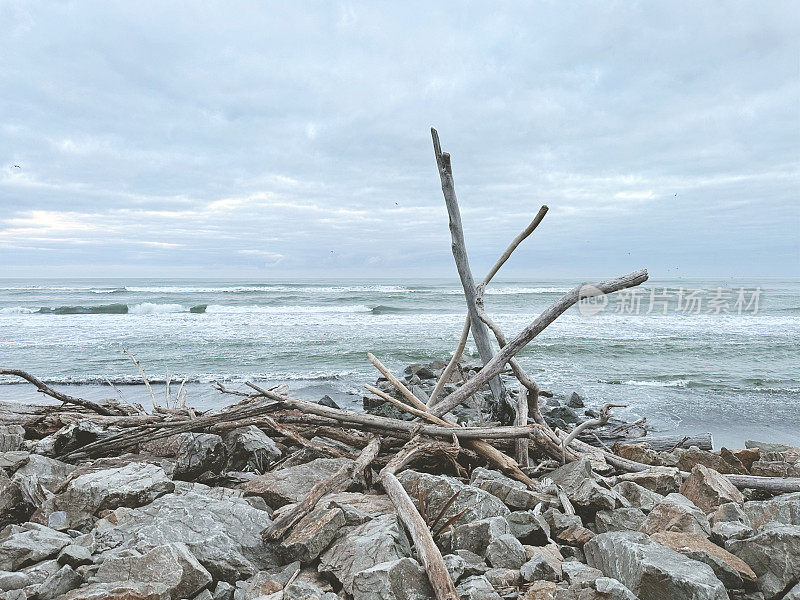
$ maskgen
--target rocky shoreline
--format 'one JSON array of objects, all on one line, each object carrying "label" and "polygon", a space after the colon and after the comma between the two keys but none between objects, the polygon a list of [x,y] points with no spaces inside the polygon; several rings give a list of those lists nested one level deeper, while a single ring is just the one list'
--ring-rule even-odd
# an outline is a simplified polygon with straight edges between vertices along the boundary
[{"label": "rocky shoreline", "polygon": [[[391,464],[398,443],[345,426],[311,425],[291,411],[259,421],[234,420],[221,425],[146,440],[113,455],[76,458],[82,450],[125,431],[120,423],[94,418],[82,407],[53,426],[53,416],[0,425],[0,599],[235,600],[433,599],[434,593],[414,538],[383,486],[380,470]],[[634,441],[597,436],[597,451],[569,457],[563,466],[553,455],[531,447],[531,465],[523,465],[529,484],[507,476],[456,439],[436,441],[397,469],[397,479],[429,527],[459,598],[470,600],[706,600],[800,600],[800,492],[779,493],[733,485],[731,476],[796,477],[800,474],[800,448],[754,442],[744,449],[654,448],[644,438]],[[546,397],[539,406],[549,428],[566,431],[597,415],[572,394],[569,398]],[[409,366],[400,381],[424,402],[445,363]],[[366,396],[366,411],[399,420],[414,418],[392,403]],[[491,425],[475,405],[454,409],[447,417],[464,425]],[[633,473],[612,464],[605,442],[619,460],[647,466]],[[363,473],[354,467],[371,442],[382,454],[370,457]],[[341,480],[343,485],[310,502],[321,483]],[[381,377],[375,387],[400,400],[394,385]],[[296,513],[283,534],[275,535],[276,525]],[[243,406],[250,406],[258,395],[241,393]],[[461,377],[468,379],[475,366],[464,366]],[[510,442],[498,439],[495,445],[503,450]],[[318,406],[336,406],[324,397]]]}]

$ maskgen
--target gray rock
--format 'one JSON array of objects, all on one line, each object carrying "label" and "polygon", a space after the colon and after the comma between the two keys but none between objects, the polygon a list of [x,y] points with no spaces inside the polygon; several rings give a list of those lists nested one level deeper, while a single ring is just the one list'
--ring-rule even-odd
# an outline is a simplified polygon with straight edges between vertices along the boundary
[{"label": "gray rock", "polygon": [[25,588],[32,583],[30,578],[26,573],[20,572],[0,571],[0,592],[5,592]]},{"label": "gray rock", "polygon": [[176,461],[174,475],[175,479],[192,480],[207,472],[217,474],[222,471],[226,463],[226,449],[221,437],[215,434],[199,433],[184,433],[181,438],[181,444],[175,457]]},{"label": "gray rock", "polygon": [[346,522],[344,511],[338,508],[326,509],[318,507],[297,523],[292,529],[289,535],[281,544],[284,556],[290,560],[298,560],[303,564],[308,564],[319,556],[332,542]]},{"label": "gray rock", "polygon": [[467,564],[464,558],[456,554],[447,554],[443,556],[443,560],[450,576],[454,583],[458,581],[465,572]]},{"label": "gray rock", "polygon": [[70,544],[62,549],[57,558],[58,563],[62,565],[69,565],[70,567],[75,568],[81,565],[90,564],[92,561],[92,553],[88,547],[74,544]]},{"label": "gray rock", "polygon": [[296,581],[284,587],[282,600],[340,600],[336,594],[329,592],[325,592],[313,583],[306,581]]},{"label": "gray rock", "polygon": [[29,578],[31,585],[39,585],[58,571],[61,567],[55,559],[47,559],[23,568],[21,571]]},{"label": "gray rock", "polygon": [[29,458],[31,455],[28,451],[14,451],[0,452],[0,470],[4,471],[8,474],[12,474],[21,467],[28,462]]},{"label": "gray rock", "polygon": [[681,484],[681,480],[680,471],[674,467],[653,466],[643,471],[623,474],[618,477],[618,481],[628,481],[636,483],[652,491],[662,495],[678,492]]},{"label": "gray rock", "polygon": [[58,511],[66,512],[68,528],[79,528],[89,522],[92,516],[103,510],[112,510],[122,506],[132,508],[148,504],[157,498],[172,491],[175,486],[161,467],[145,463],[130,463],[122,467],[107,469],[81,475],[70,481],[64,492],[48,499],[34,515],[33,520],[43,523],[48,521],[51,514]]},{"label": "gray rock", "polygon": [[464,575],[468,576],[477,575],[483,575],[489,568],[484,559],[479,555],[468,550],[455,550],[454,554],[465,561],[464,568]]},{"label": "gray rock", "polygon": [[755,535],[742,539],[729,541],[726,546],[729,551],[743,560],[749,565],[758,577],[758,588],[768,600],[778,597],[800,579],[800,526],[775,523],[768,523],[756,531]]},{"label": "gray rock", "polygon": [[705,564],[695,561],[652,541],[649,537],[641,533],[629,532],[610,532],[597,535],[584,546],[588,564],[600,570],[607,576],[618,580],[642,600],[729,600],[724,586],[716,577],[712,569]]},{"label": "gray rock", "polygon": [[584,402],[582,397],[576,392],[572,392],[567,402],[567,406],[571,408],[584,408]]},{"label": "gray rock", "polygon": [[526,555],[525,550],[519,540],[511,534],[507,533],[494,538],[487,546],[485,556],[489,565],[496,568],[519,569],[526,561]]},{"label": "gray rock", "polygon": [[395,515],[385,515],[374,519],[347,532],[322,555],[318,569],[320,573],[331,574],[339,580],[348,594],[353,594],[353,581],[357,573],[381,563],[392,561],[411,555],[411,549],[403,527]]},{"label": "gray rock", "polygon": [[0,529],[10,524],[17,523],[27,519],[33,509],[25,501],[22,491],[18,485],[6,476],[4,472],[0,471]]},{"label": "gray rock", "polygon": [[107,435],[104,429],[93,421],[87,419],[64,427],[51,435],[41,439],[33,447],[33,451],[38,454],[53,455],[61,455],[78,449]]},{"label": "gray rock", "polygon": [[20,450],[24,439],[25,431],[24,427],[17,425],[0,425],[0,452],[11,452]]},{"label": "gray rock", "polygon": [[213,598],[213,594],[207,589],[202,591],[198,594],[191,599],[193,600],[214,600]]},{"label": "gray rock", "polygon": [[286,504],[300,502],[316,483],[332,475],[343,466],[352,462],[346,458],[319,458],[304,464],[272,471],[259,476],[244,484],[242,488],[246,496],[256,495],[262,497],[271,508],[278,508]]},{"label": "gray rock", "polygon": [[340,409],[339,405],[328,395],[326,393],[317,403],[321,405],[329,407],[329,408]]},{"label": "gray rock", "polygon": [[524,581],[529,582],[540,580],[546,580],[556,582],[560,579],[560,573],[541,553],[537,553],[529,560],[521,566],[520,571],[522,577]]},{"label": "gray rock", "polygon": [[569,585],[578,584],[587,584],[592,582],[603,575],[601,571],[578,561],[570,560],[561,563],[561,567],[563,578]]},{"label": "gray rock", "polygon": [[783,600],[800,600],[800,583],[798,583],[784,596]]},{"label": "gray rock", "polygon": [[481,575],[475,575],[463,579],[455,588],[460,600],[501,600],[500,595],[496,592],[491,584],[485,576]]},{"label": "gray rock", "polygon": [[663,498],[663,496],[631,481],[623,481],[616,484],[612,489],[618,493],[628,501],[632,507],[638,508],[644,512],[647,513],[659,503]]},{"label": "gray rock", "polygon": [[20,467],[16,472],[14,476],[16,481],[23,477],[36,476],[40,484],[46,489],[53,492],[73,473],[76,467],[58,460],[37,454],[31,454],[26,464]]},{"label": "gray rock", "polygon": [[359,572],[355,575],[352,586],[354,600],[423,600],[432,599],[434,595],[424,569],[414,560],[408,557],[404,557],[389,561],[380,563]]},{"label": "gray rock", "polygon": [[452,527],[450,547],[454,550],[467,550],[477,555],[484,556],[487,548],[492,541],[503,535],[510,533],[509,523],[502,517],[492,517],[458,525]]},{"label": "gray rock", "polygon": [[199,592],[212,582],[212,576],[198,561],[184,543],[173,543],[156,547],[140,556],[120,556],[110,557],[101,564],[95,576],[96,582],[104,583],[125,582],[160,583],[168,588],[173,599],[188,598]]},{"label": "gray rock", "polygon": [[588,519],[593,519],[594,514],[599,510],[611,510],[629,505],[627,501],[616,492],[609,488],[604,480],[599,479],[593,472],[589,459],[582,459],[560,467],[546,476],[550,480],[564,491],[576,510]]},{"label": "gray rock", "polygon": [[484,574],[484,575],[494,588],[517,588],[522,582],[522,577],[519,569],[496,568],[489,568]]},{"label": "gray rock", "polygon": [[[752,527],[750,519],[741,506],[737,503],[726,503],[718,507],[714,512],[709,515],[709,521],[712,526],[721,522],[736,522]],[[763,525],[765,521],[759,523],[758,526]]]},{"label": "gray rock", "polygon": [[667,496],[650,512],[641,528],[642,532],[649,534],[664,531],[691,533],[695,533],[708,538],[711,534],[711,528],[705,513],[696,506],[688,499],[680,494],[672,493]]},{"label": "gray rock", "polygon": [[510,532],[516,537],[525,545],[540,546],[546,545],[549,541],[550,535],[550,528],[543,516],[533,511],[516,511],[505,517],[510,527]]},{"label": "gray rock", "polygon": [[273,523],[268,514],[249,505],[243,498],[217,500],[201,493],[190,492],[185,494],[170,494],[159,498],[149,505],[123,512],[116,525],[108,524],[98,525],[95,535],[99,551],[138,548],[145,551],[164,544],[183,542],[217,581],[236,581],[246,579],[257,572],[275,564],[275,557],[262,546],[261,531]]},{"label": "gray rock", "polygon": [[572,527],[578,526],[582,526],[582,519],[577,515],[567,515],[557,509],[550,509],[545,512],[543,516],[550,530],[550,534],[555,536]]},{"label": "gray rock", "polygon": [[137,582],[131,581],[108,583],[97,583],[80,587],[62,596],[59,600],[171,600],[169,590],[164,584],[158,583]]},{"label": "gray rock", "polygon": [[259,473],[264,473],[270,466],[281,458],[281,451],[272,439],[256,426],[251,425],[232,430],[223,437],[227,452],[228,463],[226,469],[234,471],[247,471]]},{"label": "gray rock", "polygon": [[235,588],[231,584],[221,581],[217,583],[212,595],[214,600],[233,600]]},{"label": "gray rock", "polygon": [[429,513],[438,515],[447,502],[458,492],[458,496],[442,516],[442,523],[464,510],[457,523],[466,523],[490,517],[507,515],[511,512],[500,499],[486,491],[473,486],[467,485],[452,477],[432,475],[427,473],[421,473],[411,470],[405,470],[397,477],[411,498],[417,499],[420,491]]},{"label": "gray rock", "polygon": [[789,525],[800,525],[800,492],[785,494],[763,501],[753,501],[745,502],[743,506],[743,512],[748,517],[750,526],[758,528],[770,521],[775,521]]},{"label": "gray rock", "polygon": [[46,579],[39,587],[37,591],[37,596],[38,600],[52,600],[76,588],[84,583],[83,578],[78,574],[68,565],[63,565],[60,570]]},{"label": "gray rock", "polygon": [[560,420],[566,423],[578,423],[580,418],[577,412],[568,406],[559,405],[545,412],[549,420]]},{"label": "gray rock", "polygon": [[70,543],[71,538],[67,535],[35,523],[28,523],[22,526],[11,525],[0,532],[0,570],[9,571],[15,571],[25,566],[40,562],[57,554],[62,548]]},{"label": "gray rock", "polygon": [[558,589],[553,596],[554,600],[639,600],[630,590],[617,580],[609,577],[598,577],[590,581],[578,583],[570,585],[567,589]]},{"label": "gray rock", "polygon": [[627,508],[621,508],[610,511],[606,510],[598,511],[595,516],[595,523],[598,534],[610,531],[638,531],[642,526],[645,521],[646,516],[642,510],[632,507]]},{"label": "gray rock", "polygon": [[470,485],[488,492],[498,498],[512,510],[522,510],[531,509],[541,502],[555,504],[557,500],[545,494],[528,489],[522,482],[513,480],[496,471],[486,469],[481,466],[473,470],[470,481]]}]

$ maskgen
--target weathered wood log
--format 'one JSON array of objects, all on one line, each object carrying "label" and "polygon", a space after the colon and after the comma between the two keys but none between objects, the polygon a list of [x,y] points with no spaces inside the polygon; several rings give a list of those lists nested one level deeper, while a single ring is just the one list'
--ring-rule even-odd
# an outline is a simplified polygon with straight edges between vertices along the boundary
[{"label": "weathered wood log", "polygon": [[656,451],[670,451],[679,448],[688,448],[692,446],[696,446],[700,449],[709,451],[713,449],[713,437],[711,432],[688,435],[655,436],[652,437],[648,435],[631,441],[632,442],[644,442],[648,444]]},{"label": "weathered wood log", "polygon": [[356,478],[365,478],[363,473],[377,456],[380,449],[380,437],[373,437],[354,462],[342,466],[336,473],[314,485],[305,497],[291,509],[279,517],[267,528],[263,530],[261,535],[264,540],[279,540],[287,530],[306,515],[311,512],[322,497],[328,494],[346,490]]},{"label": "weathered wood log", "polygon": [[92,401],[67,395],[52,388],[36,377],[23,370],[17,369],[0,368],[0,375],[9,375],[19,377],[31,383],[42,393],[63,402],[80,406],[91,410],[101,415],[109,416],[125,414],[121,412],[116,412],[97,403]]},{"label": "weathered wood log", "polygon": [[576,287],[544,311],[529,325],[513,339],[490,361],[474,376],[453,393],[444,398],[431,409],[432,414],[441,416],[464,401],[492,378],[499,374],[508,362],[514,356],[558,317],[579,301],[587,298],[610,293],[639,285],[648,279],[647,270],[641,270],[614,279],[590,285],[581,285]]},{"label": "weathered wood log", "polygon": [[[401,462],[391,462],[381,472],[379,477],[384,489],[392,502],[399,517],[405,526],[413,542],[419,559],[426,571],[430,583],[435,595],[438,600],[459,600],[454,584],[447,569],[440,551],[436,545],[427,524],[423,519],[400,482],[395,475],[396,470],[401,466]],[[413,445],[417,442],[412,442],[408,445]]]},{"label": "weathered wood log", "polygon": [[[515,422],[515,425],[526,425],[528,421],[528,390],[524,385],[520,385],[517,402]],[[515,442],[516,461],[522,467],[527,468],[529,465],[529,442],[528,438],[518,438]]]},{"label": "weathered wood log", "polygon": [[[448,213],[453,255],[463,290],[471,323],[472,334],[482,362],[485,366],[495,355],[487,327],[479,318],[477,310],[477,292],[469,263],[458,201],[455,193],[450,154],[442,152],[437,130],[431,128],[435,156],[440,177],[442,190]],[[500,415],[503,403],[507,402],[506,393],[502,383],[498,377],[492,377],[488,381],[494,400],[493,413]]]}]

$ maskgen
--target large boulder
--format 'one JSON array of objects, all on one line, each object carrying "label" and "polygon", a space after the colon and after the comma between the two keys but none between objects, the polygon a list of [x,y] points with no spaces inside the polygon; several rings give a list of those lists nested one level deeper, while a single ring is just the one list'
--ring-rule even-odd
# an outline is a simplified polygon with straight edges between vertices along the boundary
[{"label": "large boulder", "polygon": [[470,481],[470,485],[484,490],[497,497],[513,510],[521,510],[532,509],[539,503],[550,503],[557,504],[557,499],[540,492],[531,490],[521,482],[513,480],[496,471],[478,467],[473,470]]},{"label": "large boulder", "polygon": [[722,504],[731,502],[740,503],[744,502],[744,498],[741,493],[725,476],[710,468],[697,464],[693,468],[690,474],[680,487],[680,493],[690,500],[707,514],[712,512]]},{"label": "large boulder", "polygon": [[672,467],[655,466],[639,472],[622,474],[618,478],[619,481],[633,482],[658,494],[663,495],[679,491],[681,483],[681,477],[679,469]]},{"label": "large boulder", "polygon": [[380,563],[356,573],[353,582],[353,600],[426,600],[434,598],[434,594],[425,571],[415,559],[404,557],[389,561]]},{"label": "large boulder", "polygon": [[43,487],[51,492],[55,492],[67,479],[75,470],[75,466],[55,459],[36,454],[31,454],[25,464],[15,471],[14,479],[18,480],[35,476]]},{"label": "large boulder", "polygon": [[271,508],[277,508],[286,504],[300,502],[316,483],[333,475],[344,465],[352,463],[351,459],[343,458],[318,458],[307,463],[295,466],[280,469],[263,474],[243,484],[241,488],[246,496],[261,496]]},{"label": "large boulder", "polygon": [[756,580],[756,575],[744,561],[701,536],[693,534],[670,532],[659,532],[651,536],[653,540],[692,559],[702,562],[711,567],[718,578],[722,581],[726,588],[742,588],[746,584],[753,584]]},{"label": "large boulder", "polygon": [[781,495],[765,501],[749,501],[744,503],[743,507],[743,511],[749,520],[749,524],[754,528],[758,528],[770,521],[774,521],[791,525],[800,525],[800,492]]},{"label": "large boulder", "polygon": [[696,465],[701,465],[714,470],[720,473],[737,474],[748,474],[748,470],[737,456],[729,450],[724,448],[718,453],[701,450],[695,446],[685,450],[679,449],[674,452],[679,455],[677,465],[680,470],[689,472],[693,470]]},{"label": "large boulder", "polygon": [[148,504],[157,498],[174,490],[175,486],[161,467],[146,463],[130,463],[122,467],[106,469],[81,475],[71,480],[64,492],[50,498],[34,513],[33,520],[42,523],[48,523],[51,515],[57,512],[64,512],[66,519],[65,528],[78,528],[91,521],[92,516],[103,510],[111,510],[121,507],[133,508]]},{"label": "large boulder", "polygon": [[451,529],[450,545],[453,550],[467,550],[480,556],[485,556],[486,550],[491,542],[503,535],[509,534],[511,530],[508,522],[504,517],[496,516],[460,524],[456,523]]},{"label": "large boulder", "polygon": [[281,544],[284,556],[287,560],[298,560],[304,564],[308,564],[319,556],[329,545],[337,535],[346,522],[345,513],[341,508],[324,508],[318,507],[293,526],[289,535]]},{"label": "large boulder", "polygon": [[608,532],[596,536],[584,546],[587,564],[600,570],[607,576],[618,580],[642,600],[729,600],[723,585],[717,578],[710,567],[654,542],[645,534],[633,532]]},{"label": "large boulder", "polygon": [[68,565],[64,565],[40,584],[37,590],[36,600],[52,600],[78,587],[84,583],[83,577],[76,572],[73,568]]},{"label": "large boulder", "polygon": [[546,479],[551,481],[563,490],[577,511],[590,520],[598,510],[611,510],[622,507],[628,504],[624,498],[610,488],[606,482],[595,475],[589,459],[582,459],[562,466],[547,475]]},{"label": "large boulder", "polygon": [[495,568],[518,569],[526,562],[526,555],[524,547],[518,539],[511,534],[504,534],[497,537],[490,542],[486,549],[485,556],[489,565]]},{"label": "large boulder", "polygon": [[496,592],[488,579],[483,575],[473,575],[462,579],[456,587],[456,592],[461,600],[501,600],[500,595]]},{"label": "large boulder", "polygon": [[322,555],[318,568],[319,572],[335,576],[348,594],[353,594],[353,582],[358,573],[381,563],[411,556],[411,548],[403,527],[396,515],[385,515],[374,519],[349,531],[344,531],[341,537]]},{"label": "large boulder", "polygon": [[550,528],[543,516],[535,511],[516,511],[505,517],[510,527],[510,532],[524,544],[534,546],[544,546],[549,542],[550,534]]},{"label": "large boulder", "polygon": [[727,544],[727,549],[748,564],[758,577],[758,587],[767,600],[779,597],[800,580],[800,526],[782,524],[772,522],[760,527],[754,535],[739,540],[730,540]]},{"label": "large boulder", "polygon": [[44,560],[57,555],[60,550],[71,542],[72,537],[36,523],[27,523],[22,526],[11,525],[0,532],[0,571],[15,571],[21,568]]},{"label": "large boulder", "polygon": [[646,516],[642,510],[632,507],[621,508],[611,511],[606,510],[598,511],[595,517],[595,523],[598,534],[610,531],[638,531],[644,523]]},{"label": "large boulder", "polygon": [[166,544],[183,542],[217,581],[236,581],[248,578],[258,571],[274,565],[277,559],[263,546],[260,532],[272,523],[268,513],[253,507],[245,499],[231,497],[220,500],[194,490],[184,494],[170,494],[159,498],[150,504],[136,509],[116,511],[115,523],[105,519],[98,524],[95,535],[98,552],[115,553],[122,549],[133,548],[144,551]]},{"label": "large boulder", "polygon": [[164,584],[168,588],[173,599],[188,598],[194,595],[211,583],[213,577],[198,561],[185,544],[179,543],[172,543],[153,548],[140,556],[113,556],[106,559],[99,567],[95,576],[96,582],[102,583],[127,582],[156,583]]},{"label": "large boulder", "polygon": [[711,535],[710,525],[705,513],[701,510],[688,499],[680,494],[671,493],[662,500],[648,515],[641,528],[642,532],[649,534],[662,531],[667,531],[689,533],[696,533],[707,538]]},{"label": "large boulder", "polygon": [[491,493],[471,485],[467,485],[452,477],[432,475],[427,473],[421,473],[411,470],[405,470],[397,477],[411,498],[416,499],[421,496],[428,514],[438,515],[445,506],[457,492],[458,495],[441,517],[442,524],[463,511],[457,523],[465,523],[489,517],[509,515],[510,511],[502,501]]},{"label": "large boulder", "polygon": [[647,513],[659,503],[663,500],[663,496],[632,481],[621,481],[611,488],[626,499],[632,507],[638,508],[644,512]]},{"label": "large boulder", "polygon": [[272,439],[256,426],[252,425],[235,429],[225,434],[223,439],[227,450],[227,470],[262,473],[266,472],[271,465],[280,459],[282,455],[280,450]]},{"label": "large boulder", "polygon": [[226,464],[226,449],[221,437],[215,434],[201,433],[185,433],[182,437],[180,446],[175,457],[175,463],[174,478],[185,480],[193,480],[205,473],[219,474]]}]

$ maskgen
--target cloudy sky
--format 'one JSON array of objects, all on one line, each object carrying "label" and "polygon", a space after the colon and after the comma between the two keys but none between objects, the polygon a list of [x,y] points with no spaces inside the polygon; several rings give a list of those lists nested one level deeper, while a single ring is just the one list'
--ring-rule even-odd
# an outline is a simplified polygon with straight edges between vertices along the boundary
[{"label": "cloudy sky", "polygon": [[508,265],[505,276],[612,276],[646,266],[655,277],[757,275],[796,276],[798,253],[798,6],[796,0],[763,2],[459,2],[51,2],[0,0],[0,276],[349,277],[454,276],[446,217],[430,141],[429,126],[436,126],[451,155],[473,268],[482,273],[545,202],[552,208],[541,227]]}]

